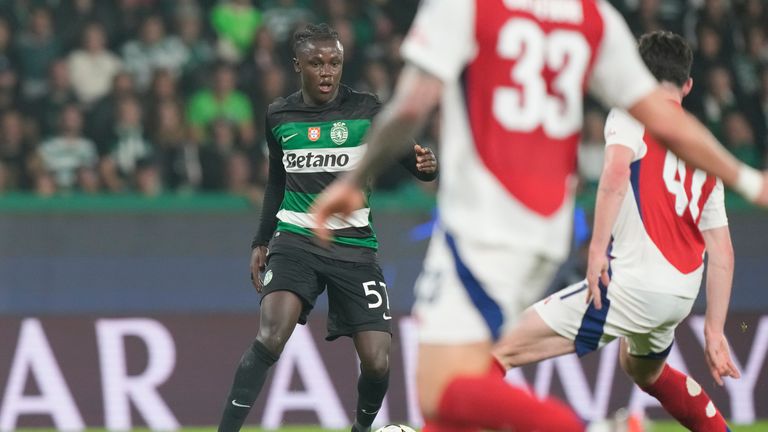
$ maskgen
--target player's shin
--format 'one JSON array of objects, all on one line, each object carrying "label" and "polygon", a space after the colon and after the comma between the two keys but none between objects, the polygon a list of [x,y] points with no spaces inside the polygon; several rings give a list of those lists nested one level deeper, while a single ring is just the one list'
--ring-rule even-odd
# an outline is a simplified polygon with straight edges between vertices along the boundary
[{"label": "player's shin", "polygon": [[352,431],[361,432],[368,431],[382,405],[384,397],[388,389],[389,381],[389,370],[382,377],[370,377],[363,373],[359,377],[357,386],[358,392],[358,400],[356,410],[356,420]]},{"label": "player's shin", "polygon": [[257,398],[262,388],[269,370],[279,358],[272,353],[259,341],[255,340],[242,356],[237,369],[232,387],[225,403],[225,407],[218,428],[218,432],[232,432],[240,430],[254,402]]},{"label": "player's shin", "polygon": [[723,432],[729,430],[724,419],[702,387],[693,379],[667,365],[666,364],[659,378],[652,385],[641,387],[644,391],[658,399],[667,412],[688,429],[698,432]]}]

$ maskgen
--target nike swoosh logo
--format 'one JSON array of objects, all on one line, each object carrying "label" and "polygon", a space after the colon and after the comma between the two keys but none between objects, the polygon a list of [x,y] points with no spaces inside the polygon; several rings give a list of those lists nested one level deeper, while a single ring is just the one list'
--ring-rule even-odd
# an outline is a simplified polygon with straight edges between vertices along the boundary
[{"label": "nike swoosh logo", "polygon": [[378,413],[379,409],[375,410],[376,411],[369,412],[364,409],[361,408],[361,410],[364,414],[369,415],[373,415]]},{"label": "nike swoosh logo", "polygon": [[391,316],[387,316],[387,315],[385,312],[383,315],[383,319],[386,320],[391,320],[392,318]]},{"label": "nike swoosh logo", "polygon": [[232,405],[238,407],[250,408],[251,407],[250,405],[240,404],[236,402],[237,401],[233,399],[231,402]]},{"label": "nike swoosh logo", "polygon": [[294,137],[298,135],[298,133],[294,133],[294,134],[287,136],[283,136],[282,138],[282,142],[284,143],[288,141]]}]

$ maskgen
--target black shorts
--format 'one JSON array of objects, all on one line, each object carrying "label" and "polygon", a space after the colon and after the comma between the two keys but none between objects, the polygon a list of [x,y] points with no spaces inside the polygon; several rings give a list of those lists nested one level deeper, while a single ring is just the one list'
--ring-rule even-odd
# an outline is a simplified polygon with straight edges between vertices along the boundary
[{"label": "black shorts", "polygon": [[299,324],[305,324],[318,296],[327,288],[329,304],[327,340],[333,340],[341,336],[350,336],[358,332],[374,330],[391,333],[391,316],[387,291],[381,269],[376,262],[359,263],[338,260],[318,255],[296,248],[281,248],[281,251],[269,255],[263,278],[264,283],[262,299],[270,293],[277,291],[291,291],[302,299],[303,307],[299,320]]}]

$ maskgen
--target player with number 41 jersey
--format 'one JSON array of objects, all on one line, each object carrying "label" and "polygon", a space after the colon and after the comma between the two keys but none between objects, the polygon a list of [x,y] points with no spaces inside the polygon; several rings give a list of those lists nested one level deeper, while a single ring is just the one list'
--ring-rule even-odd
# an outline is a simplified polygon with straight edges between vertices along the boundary
[{"label": "player with number 41 jersey", "polygon": [[633,150],[635,159],[631,165],[630,192],[625,197],[613,228],[612,256],[611,265],[613,278],[617,283],[643,290],[670,294],[695,300],[701,283],[705,245],[701,231],[727,226],[722,182],[714,177],[687,165],[648,134],[640,123],[623,110],[613,109],[609,114],[605,128],[606,146],[621,145]]}]

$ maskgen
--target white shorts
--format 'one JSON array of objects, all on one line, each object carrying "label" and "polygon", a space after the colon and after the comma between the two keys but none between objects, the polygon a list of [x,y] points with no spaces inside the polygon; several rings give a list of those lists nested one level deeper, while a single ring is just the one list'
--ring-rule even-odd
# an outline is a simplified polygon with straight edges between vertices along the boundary
[{"label": "white shorts", "polygon": [[460,344],[496,340],[519,318],[521,312],[543,296],[560,263],[552,259],[525,250],[476,245],[458,240],[437,227],[433,234],[424,264],[424,268],[416,283],[416,301],[413,312],[418,324],[420,342],[440,344]]},{"label": "white shorts", "polygon": [[574,341],[577,355],[582,356],[601,347],[619,337],[624,337],[628,340],[630,354],[639,357],[659,359],[666,358],[673,343],[675,327],[690,313],[695,299],[685,298],[663,293],[645,291],[636,288],[621,286],[612,279],[607,290],[600,283],[602,294],[602,309],[597,311],[592,303],[586,304],[587,286],[585,281],[567,287],[535,304],[534,308],[550,328],[560,335]]}]

